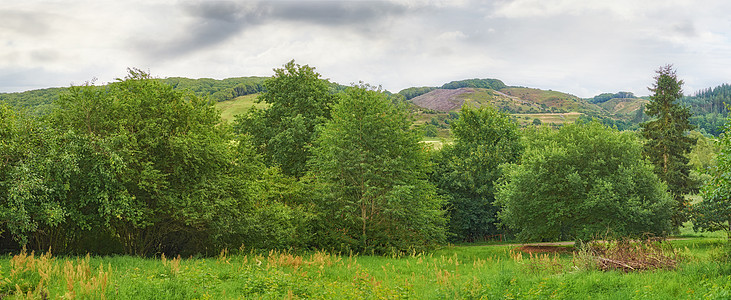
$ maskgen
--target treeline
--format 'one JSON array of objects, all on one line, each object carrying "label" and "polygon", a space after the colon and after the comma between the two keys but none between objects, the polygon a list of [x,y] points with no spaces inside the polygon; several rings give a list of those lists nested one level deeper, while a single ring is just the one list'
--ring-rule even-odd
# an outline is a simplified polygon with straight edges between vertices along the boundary
[{"label": "treeline", "polygon": [[499,90],[507,87],[501,80],[495,79],[478,79],[469,79],[458,81],[452,81],[443,85],[440,87],[413,87],[401,90],[398,94],[404,96],[406,100],[408,100],[427,93],[436,89],[448,89],[471,88],[481,88]]},{"label": "treeline", "polygon": [[68,90],[68,88],[45,88],[47,89],[42,89],[16,93],[0,93],[0,103],[4,103],[10,106],[27,112],[34,115],[44,115],[50,113],[52,103],[58,98],[60,94]]},{"label": "treeline", "polygon": [[161,79],[161,81],[174,87],[173,88],[192,91],[199,97],[209,97],[213,100],[218,102],[230,100],[237,97],[263,92],[264,88],[263,83],[266,77],[248,77],[228,78],[220,80],[212,79],[208,78],[192,79],[180,77],[171,77],[169,78]]},{"label": "treeline", "polygon": [[618,98],[622,99],[631,98],[637,98],[633,93],[629,92],[621,92],[621,91],[617,93],[603,93],[588,99],[587,100],[588,102],[596,104],[601,103],[603,103],[612,99]]},{"label": "treeline", "polygon": [[[230,78],[219,80],[207,78],[196,79],[192,79],[180,77],[171,77],[162,79],[155,79],[172,86],[174,89],[184,91],[191,91],[196,95],[200,97],[207,97],[212,100],[217,102],[230,100],[234,98],[251,94],[260,93],[264,91],[263,83],[266,77],[248,77]],[[57,100],[62,93],[67,92],[70,88],[49,88],[15,93],[0,93],[0,103],[4,103],[14,108],[23,110],[33,115],[45,115],[51,112],[53,103]],[[338,85],[334,85],[332,90],[343,90]]]},{"label": "treeline", "polygon": [[724,84],[719,86],[699,91],[692,96],[682,98],[681,102],[690,107],[693,117],[691,117],[691,123],[698,127],[703,132],[714,136],[718,136],[724,132],[723,126],[728,115],[728,109],[727,104],[731,104],[731,85]]},{"label": "treeline", "polygon": [[[502,234],[526,241],[549,241],[563,239],[589,239],[610,229],[618,235],[635,236],[647,233],[662,235],[674,231],[688,210],[671,194],[672,179],[664,180],[646,155],[648,142],[633,132],[622,132],[593,121],[564,125],[558,130],[542,127],[522,131],[510,116],[490,108],[463,108],[450,123],[455,141],[437,151],[420,142],[423,131],[413,126],[407,107],[379,89],[362,83],[338,92],[311,67],[291,62],[275,70],[275,75],[263,82],[265,109],[253,108],[232,123],[222,123],[213,103],[191,92],[180,91],[138,70],[131,70],[127,77],[105,86],[86,85],[73,87],[61,95],[46,118],[34,118],[0,104],[0,247],[18,250],[21,245],[33,250],[52,250],[57,253],[135,254],[217,254],[223,249],[323,249],[333,251],[388,254],[403,251],[422,251],[449,241],[476,241]],[[713,207],[727,207],[721,194],[716,205],[703,212],[712,226],[726,215]],[[683,162],[670,155],[674,168]]]}]

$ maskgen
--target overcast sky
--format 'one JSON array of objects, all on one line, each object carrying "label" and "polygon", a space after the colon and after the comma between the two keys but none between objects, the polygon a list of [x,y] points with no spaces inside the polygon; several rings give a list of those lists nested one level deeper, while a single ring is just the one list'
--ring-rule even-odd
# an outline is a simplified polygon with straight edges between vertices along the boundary
[{"label": "overcast sky", "polygon": [[121,1],[78,0],[70,1],[0,0],[0,93],[84,83],[94,78],[103,83],[125,76],[127,67],[141,68],[158,77],[222,78],[248,76],[272,76],[272,70],[293,59],[298,63],[313,66],[323,77],[342,84],[363,81],[396,92],[411,86],[437,86],[450,81],[472,78],[498,78],[507,84],[557,90],[588,98],[602,92],[631,91],[638,95],[647,95],[656,68],[672,63],[683,81],[686,94],[731,81],[731,0],[690,1],[674,0],[611,0],[379,1],[169,1],[143,0]]}]

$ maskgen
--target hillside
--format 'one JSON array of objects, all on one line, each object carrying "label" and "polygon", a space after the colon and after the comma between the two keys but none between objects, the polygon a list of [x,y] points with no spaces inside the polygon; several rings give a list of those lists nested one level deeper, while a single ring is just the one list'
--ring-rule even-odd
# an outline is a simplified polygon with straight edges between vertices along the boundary
[{"label": "hillside", "polygon": [[242,96],[235,98],[231,100],[218,102],[215,104],[217,109],[221,110],[221,118],[226,121],[231,122],[234,120],[236,115],[244,114],[248,109],[255,106],[259,108],[263,108],[267,106],[265,103],[254,103],[257,99],[259,94],[252,94],[250,95]]},{"label": "hillside", "polygon": [[609,113],[617,115],[631,115],[636,114],[637,110],[643,107],[650,101],[643,98],[613,98],[609,100],[598,104],[597,104]]},{"label": "hillside", "polygon": [[498,90],[479,88],[436,89],[411,99],[412,103],[420,107],[442,112],[446,112],[459,110],[463,105],[467,105],[476,107],[491,106],[505,112],[517,114],[552,113],[562,113],[575,112],[596,115],[604,112],[602,108],[569,94],[553,91],[548,91],[537,89],[514,87],[509,87]]}]

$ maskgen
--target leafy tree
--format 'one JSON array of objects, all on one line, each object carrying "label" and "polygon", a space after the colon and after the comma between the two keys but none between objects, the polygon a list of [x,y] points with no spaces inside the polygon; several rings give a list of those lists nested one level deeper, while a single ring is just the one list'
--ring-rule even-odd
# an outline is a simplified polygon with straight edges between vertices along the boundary
[{"label": "leafy tree", "polygon": [[691,114],[688,108],[676,102],[682,97],[682,87],[683,81],[677,79],[676,71],[668,64],[656,71],[655,81],[649,90],[654,93],[650,97],[650,101],[645,108],[645,113],[654,119],[641,125],[642,133],[646,140],[644,151],[645,156],[655,165],[655,172],[662,180],[666,182],[675,201],[675,209],[673,217],[673,225],[677,227],[681,226],[683,222],[687,220],[687,202],[684,195],[697,191],[698,183],[692,180],[689,176],[690,169],[687,154],[696,141],[686,134],[694,128],[689,121]]},{"label": "leafy tree", "polygon": [[275,69],[275,75],[264,82],[265,92],[259,97],[259,101],[263,101],[271,105],[265,110],[252,109],[246,115],[237,117],[235,128],[238,133],[247,133],[252,135],[253,140],[269,165],[280,166],[284,174],[297,177],[302,176],[306,171],[306,163],[310,156],[309,147],[315,135],[315,128],[330,118],[330,107],[334,98],[329,89],[329,81],[320,78],[313,68],[306,65],[301,66],[290,60],[283,68]]},{"label": "leafy tree", "polygon": [[672,199],[666,190],[666,186],[652,171],[652,166],[642,158],[642,148],[635,135],[608,128],[595,121],[588,124],[579,122],[563,126],[558,131],[543,127],[527,131],[527,147],[519,164],[506,165],[502,182],[497,187],[495,204],[502,208],[497,217],[521,240],[545,241],[550,240],[588,239],[609,229],[620,235],[637,235],[647,232],[662,234],[670,229]]},{"label": "leafy tree", "polygon": [[69,191],[84,201],[89,201],[103,221],[101,228],[108,228],[122,243],[126,253],[143,255],[155,251],[206,251],[210,245],[225,245],[222,237],[238,228],[238,221],[250,208],[254,192],[251,183],[257,169],[249,157],[241,156],[225,126],[220,126],[220,116],[211,102],[195,96],[178,91],[138,70],[130,70],[129,76],[105,87],[86,86],[74,87],[58,101],[58,109],[53,116],[53,121],[59,130],[72,133],[90,146],[77,154],[87,159],[103,162],[98,168],[103,177],[97,178],[85,176]]},{"label": "leafy tree", "polygon": [[426,153],[420,141],[421,134],[411,128],[411,122],[404,108],[395,106],[378,90],[366,85],[350,87],[333,107],[332,119],[324,124],[313,149],[311,178],[322,194],[322,199],[318,204],[325,224],[324,235],[330,236],[330,242],[323,246],[333,246],[338,248],[381,252],[393,249],[403,250],[412,247],[419,248],[444,240],[444,219],[442,209],[442,198],[437,195],[435,187],[426,180],[427,162]]},{"label": "leafy tree", "polygon": [[731,137],[727,134],[731,128],[731,121],[727,121],[725,128],[727,133],[722,134],[718,142],[720,148],[720,152],[716,158],[717,163],[715,167],[711,167],[709,172],[711,179],[702,187],[701,194],[704,200],[691,208],[695,228],[702,230],[716,231],[714,230],[725,230],[731,242]]},{"label": "leafy tree", "polygon": [[500,233],[496,227],[497,217],[497,208],[492,204],[495,198],[494,182],[501,176],[499,164],[516,162],[521,152],[520,137],[517,124],[509,116],[490,107],[474,109],[463,106],[460,117],[451,124],[455,144],[445,146],[435,157],[435,168],[431,178],[448,200],[449,228],[453,241],[471,241]]}]

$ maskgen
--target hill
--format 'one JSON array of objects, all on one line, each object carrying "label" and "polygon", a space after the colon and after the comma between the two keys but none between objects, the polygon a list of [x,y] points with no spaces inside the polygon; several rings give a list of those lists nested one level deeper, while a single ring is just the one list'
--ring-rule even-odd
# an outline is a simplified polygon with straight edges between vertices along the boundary
[{"label": "hill", "polygon": [[499,90],[480,88],[436,89],[411,99],[412,103],[420,107],[441,112],[446,112],[458,110],[464,105],[468,105],[476,107],[491,106],[508,113],[559,113],[576,112],[595,115],[605,112],[601,108],[582,99],[572,95],[560,92],[518,87],[507,87]]},{"label": "hill", "polygon": [[644,107],[650,100],[643,98],[612,98],[612,99],[596,104],[601,107],[605,110],[611,114],[618,115],[632,115],[636,114],[638,110]]}]

